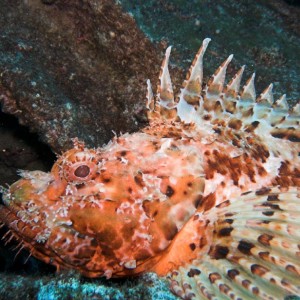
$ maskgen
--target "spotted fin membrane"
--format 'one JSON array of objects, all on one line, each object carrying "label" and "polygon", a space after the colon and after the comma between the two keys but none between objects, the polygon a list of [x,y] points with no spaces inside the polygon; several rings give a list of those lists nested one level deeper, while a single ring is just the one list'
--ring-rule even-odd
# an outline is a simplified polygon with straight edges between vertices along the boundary
[{"label": "spotted fin membrane", "polygon": [[212,232],[212,241],[207,254],[194,260],[190,263],[169,274],[172,290],[183,299],[284,299],[285,295],[300,295],[300,227],[299,188],[290,188],[284,192],[277,188],[272,188],[244,194],[237,199],[225,201],[207,212],[198,214],[195,222],[205,222],[208,231]]}]

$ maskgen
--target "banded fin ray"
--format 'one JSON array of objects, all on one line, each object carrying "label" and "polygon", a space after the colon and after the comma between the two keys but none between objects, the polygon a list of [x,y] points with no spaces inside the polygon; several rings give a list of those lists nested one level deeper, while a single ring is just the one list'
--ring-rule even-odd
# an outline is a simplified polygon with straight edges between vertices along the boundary
[{"label": "banded fin ray", "polygon": [[[148,114],[150,122],[154,119],[159,120],[169,119],[174,120],[178,118],[185,123],[196,123],[199,127],[208,126],[215,126],[228,127],[238,119],[241,124],[240,131],[253,131],[258,135],[265,134],[261,137],[271,136],[270,144],[275,139],[286,139],[292,142],[300,142],[300,132],[299,127],[300,117],[299,104],[289,110],[285,95],[275,101],[272,93],[273,84],[270,84],[258,97],[255,88],[255,73],[249,78],[240,90],[240,86],[245,66],[242,66],[235,76],[225,85],[227,68],[233,57],[232,54],[224,61],[211,78],[206,86],[203,87],[203,56],[211,39],[205,38],[198,52],[187,75],[187,79],[183,83],[183,87],[178,97],[178,101],[174,100],[172,83],[168,69],[168,64],[170,53],[170,47],[167,49],[165,58],[162,65],[159,84],[155,103]],[[149,94],[147,97],[149,102]]]},{"label": "banded fin ray", "polygon": [[179,102],[177,106],[177,112],[181,119],[187,122],[191,122],[195,117],[196,112],[199,107],[200,103],[203,99],[201,95],[203,82],[203,57],[209,43],[211,39],[206,38],[203,43],[196,56],[187,74],[187,78],[184,82],[179,97]]},{"label": "banded fin ray", "polygon": [[172,290],[183,299],[283,299],[287,296],[300,295],[300,246],[299,242],[300,226],[299,189],[292,187],[283,193],[277,187],[270,189],[263,189],[243,195],[232,201],[228,200],[201,215],[200,219],[214,222],[210,226],[212,237],[210,248],[206,254],[172,272],[169,276]]}]

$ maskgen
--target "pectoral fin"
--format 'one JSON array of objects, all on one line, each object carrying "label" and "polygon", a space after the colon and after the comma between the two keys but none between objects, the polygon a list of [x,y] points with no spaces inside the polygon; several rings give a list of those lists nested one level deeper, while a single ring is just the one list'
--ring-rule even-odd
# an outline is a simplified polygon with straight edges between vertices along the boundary
[{"label": "pectoral fin", "polygon": [[287,296],[295,296],[300,295],[300,190],[293,187],[283,191],[277,188],[265,188],[255,192],[244,193],[237,199],[226,201],[199,216],[199,220],[206,220],[212,223],[212,241],[208,252],[170,274],[171,288],[176,294],[184,299],[288,299]]}]

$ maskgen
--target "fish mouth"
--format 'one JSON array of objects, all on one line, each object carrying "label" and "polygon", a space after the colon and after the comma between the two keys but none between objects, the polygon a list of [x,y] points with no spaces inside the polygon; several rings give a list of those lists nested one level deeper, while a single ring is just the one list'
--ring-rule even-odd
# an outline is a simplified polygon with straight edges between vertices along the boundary
[{"label": "fish mouth", "polygon": [[38,171],[18,171],[22,178],[17,181],[7,188],[1,187],[0,191],[2,194],[2,204],[0,204],[0,226],[8,226],[8,231],[15,239],[24,241],[25,244],[31,243],[44,229],[45,224],[41,224],[41,213],[45,204],[48,199],[50,185],[54,182],[53,176],[49,173]]},{"label": "fish mouth", "polygon": [[41,171],[26,171],[20,170],[19,174],[22,178],[17,181],[7,188],[1,187],[0,191],[3,195],[3,203],[6,207],[19,206],[23,206],[27,202],[35,199],[44,193],[45,193],[49,186],[54,180],[54,177],[50,173],[46,173]]}]

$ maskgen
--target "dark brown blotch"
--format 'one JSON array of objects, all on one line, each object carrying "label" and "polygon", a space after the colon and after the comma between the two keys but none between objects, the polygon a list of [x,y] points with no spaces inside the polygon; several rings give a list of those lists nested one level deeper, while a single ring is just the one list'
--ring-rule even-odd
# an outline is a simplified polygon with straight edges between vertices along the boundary
[{"label": "dark brown blotch", "polygon": [[205,235],[200,238],[199,247],[201,249],[208,244],[208,242],[206,236]]},{"label": "dark brown blotch", "polygon": [[239,271],[235,269],[230,269],[232,270],[228,270],[227,273],[228,277],[232,279],[232,280],[236,279],[234,278],[240,274],[240,273]]},{"label": "dark brown blotch", "polygon": [[275,211],[265,211],[261,213],[264,215],[269,216],[273,216],[274,212]]},{"label": "dark brown blotch", "polygon": [[261,277],[268,272],[269,272],[269,269],[258,264],[253,264],[251,267],[251,271],[253,274]]},{"label": "dark brown blotch", "polygon": [[163,228],[162,227],[164,235],[166,239],[170,241],[171,240],[173,239],[178,232],[178,228],[177,228],[176,224],[171,222],[172,223],[165,224]]},{"label": "dark brown blotch", "polygon": [[197,248],[196,247],[195,243],[190,243],[192,244],[189,244],[190,249],[193,251]]},{"label": "dark brown blotch", "polygon": [[265,233],[266,234],[263,234],[258,237],[258,241],[263,245],[266,246],[270,246],[270,242],[273,238],[274,237],[270,235]]},{"label": "dark brown blotch", "polygon": [[294,128],[293,127],[289,128],[276,128],[270,132],[273,137],[288,140],[294,142],[300,142],[300,135],[298,131]]},{"label": "dark brown blotch", "polygon": [[134,180],[137,185],[141,187],[144,187],[145,185],[143,178],[143,176],[142,172],[138,172],[137,175],[134,176]]},{"label": "dark brown blotch", "polygon": [[279,210],[283,211],[282,210],[278,204],[274,204],[270,202],[266,202],[262,203],[262,206],[267,207],[269,207],[274,210]]},{"label": "dark brown blotch", "polygon": [[251,255],[251,249],[255,247],[254,244],[251,243],[244,240],[239,241],[238,250],[244,254],[249,255]]},{"label": "dark brown blotch", "polygon": [[251,281],[250,281],[246,279],[242,281],[243,288],[244,286],[247,290],[250,285],[251,283]]},{"label": "dark brown blotch", "polygon": [[230,200],[225,200],[227,201],[224,201],[216,206],[218,208],[222,208],[226,207],[230,205]]},{"label": "dark brown blotch", "polygon": [[209,275],[209,279],[212,284],[217,280],[221,279],[221,275],[219,273],[213,272],[215,273],[210,273]]},{"label": "dark brown blotch", "polygon": [[259,252],[259,254],[258,254],[260,258],[266,261],[273,261],[271,262],[275,263],[275,261],[274,257],[270,256],[270,253],[267,251],[263,251],[265,252]]},{"label": "dark brown blotch", "polygon": [[259,293],[259,289],[257,287],[253,287],[252,289],[252,293],[255,295],[258,295]]},{"label": "dark brown blotch", "polygon": [[267,200],[268,201],[279,201],[279,195],[277,194],[270,194],[272,195],[268,195]]},{"label": "dark brown blotch", "polygon": [[231,224],[235,221],[232,219],[226,219],[223,221],[229,224]]},{"label": "dark brown blotch", "polygon": [[191,268],[188,273],[187,272],[188,277],[193,277],[197,275],[200,275],[201,273],[201,271],[197,269],[193,268]]},{"label": "dark brown blotch", "polygon": [[220,284],[219,287],[219,289],[222,293],[227,294],[228,294],[230,290],[231,290],[229,286],[225,284]]},{"label": "dark brown blotch", "polygon": [[213,207],[214,207],[216,201],[216,197],[215,193],[212,193],[203,198],[203,207],[204,211],[206,211],[212,208]]},{"label": "dark brown blotch", "polygon": [[264,187],[262,188],[258,190],[257,190],[255,194],[258,196],[264,195],[268,194],[271,190],[270,188]]},{"label": "dark brown blotch", "polygon": [[173,196],[175,192],[173,188],[169,185],[168,185],[166,190],[166,194],[165,192],[166,196],[171,197]]},{"label": "dark brown blotch", "polygon": [[295,267],[296,266],[291,265],[287,265],[286,268],[286,270],[290,272],[296,274],[294,275],[300,276],[300,274]]},{"label": "dark brown blotch", "polygon": [[194,203],[195,208],[197,208],[201,206],[202,206],[203,202],[203,196],[201,195],[199,195],[195,198]]},{"label": "dark brown blotch", "polygon": [[207,114],[203,116],[203,118],[206,122],[207,121],[211,120],[212,116],[209,114]]},{"label": "dark brown blotch", "polygon": [[230,236],[231,232],[233,229],[232,227],[224,227],[226,228],[221,228],[223,229],[219,230],[218,235],[220,237],[226,237]]},{"label": "dark brown blotch", "polygon": [[220,245],[217,245],[213,247],[209,250],[209,254],[211,258],[218,260],[218,259],[222,259],[226,258],[226,257],[229,252],[229,251],[228,247]]},{"label": "dark brown blotch", "polygon": [[252,123],[246,126],[245,131],[248,132],[253,132],[259,125],[259,121],[253,121]]},{"label": "dark brown blotch", "polygon": [[235,119],[231,119],[228,124],[228,128],[229,127],[233,129],[238,130],[242,127],[242,123],[243,124],[241,120],[237,119],[233,118]]}]

